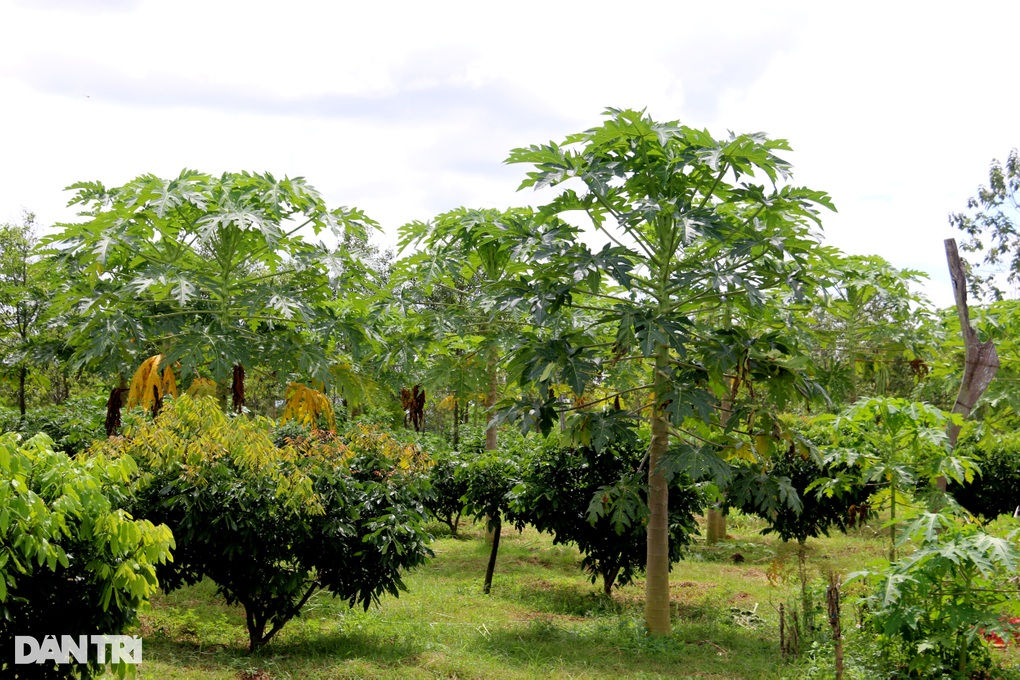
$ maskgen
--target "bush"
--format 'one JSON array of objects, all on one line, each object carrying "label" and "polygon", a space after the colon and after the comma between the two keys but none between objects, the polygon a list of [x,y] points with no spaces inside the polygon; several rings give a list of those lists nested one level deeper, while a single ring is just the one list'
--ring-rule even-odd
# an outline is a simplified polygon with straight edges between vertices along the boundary
[{"label": "bush", "polygon": [[459,452],[450,451],[438,453],[433,456],[433,464],[429,472],[431,491],[425,499],[425,507],[435,518],[449,526],[452,536],[457,537],[459,520],[464,510],[465,504],[464,498],[468,491],[466,470],[468,463],[465,456]]},{"label": "bush", "polygon": [[972,513],[991,520],[1002,514],[1013,515],[1020,501],[1020,432],[987,437],[983,441],[971,436],[961,440],[957,447],[961,454],[971,456],[979,466],[982,475],[969,484],[950,483],[948,489],[962,506]]},{"label": "bush", "polygon": [[[850,476],[845,466],[826,466],[809,453],[791,445],[789,449],[779,455],[756,463],[738,466],[727,490],[727,503],[747,514],[756,514],[768,523],[762,534],[777,533],[783,541],[796,540],[802,543],[808,538],[826,535],[833,527],[845,533],[853,517],[858,517],[857,509],[865,506],[871,491],[859,478]],[[845,478],[846,483],[832,489],[830,494],[808,489],[817,481],[837,477]]]},{"label": "bush", "polygon": [[[539,530],[552,534],[556,544],[575,543],[584,556],[581,566],[590,574],[593,584],[601,575],[605,594],[609,596],[614,583],[628,584],[645,565],[647,557],[647,534],[644,519],[647,514],[647,493],[644,475],[637,469],[647,448],[646,442],[635,440],[610,444],[600,451],[590,446],[578,448],[562,447],[550,441],[524,466],[522,483],[512,492],[518,524],[529,522]],[[669,490],[669,560],[671,565],[682,558],[683,550],[698,529],[694,515],[703,508],[703,498],[686,476],[673,477]]]},{"label": "bush", "polygon": [[295,420],[276,425],[272,430],[271,436],[275,445],[281,449],[289,445],[299,445],[303,442],[312,438],[312,431],[308,426]]},{"label": "bush", "polygon": [[0,432],[19,432],[27,438],[41,432],[46,434],[52,441],[55,448],[70,455],[76,455],[86,449],[94,440],[105,439],[106,398],[101,396],[91,396],[71,399],[58,406],[50,406],[27,410],[23,423],[17,411],[8,409],[0,409]]},{"label": "bush", "polygon": [[[166,563],[173,540],[169,529],[144,520],[134,520],[124,511],[130,480],[136,469],[131,458],[112,460],[101,455],[73,459],[52,449],[52,441],[43,433],[21,443],[17,434],[0,434],[0,647],[11,652],[15,635],[29,635],[41,640],[46,635],[120,634],[136,620],[137,611],[157,588],[156,567]],[[0,668],[6,676],[44,678],[85,677],[100,668],[92,646],[87,664],[12,666],[8,656],[0,657]]]},{"label": "bush", "polygon": [[120,455],[137,458],[141,472],[135,502],[136,514],[170,525],[178,542],[173,563],[160,567],[160,579],[167,591],[209,577],[229,603],[240,603],[245,609],[250,651],[264,646],[320,588],[367,608],[385,592],[395,595],[404,588],[400,571],[421,564],[431,553],[427,546],[426,518],[408,449],[378,433],[359,431],[349,447],[337,439],[310,438],[297,446],[276,447],[271,436],[271,423],[264,419],[228,418],[213,400],[184,397],[167,403],[157,420],[128,429],[124,438],[110,440],[108,447]]},{"label": "bush", "polygon": [[855,573],[851,578],[864,578],[872,587],[872,594],[861,602],[869,613],[869,623],[888,653],[905,659],[906,671],[913,677],[984,677],[991,665],[988,643],[982,634],[995,634],[1006,640],[1016,633],[1003,617],[1004,608],[1011,602],[1015,586],[1008,581],[1015,572],[1019,555],[1012,542],[1016,531],[1002,538],[985,532],[976,525],[945,514],[923,513],[906,528],[905,535],[918,543],[918,549],[880,571]]},{"label": "bush", "polygon": [[490,593],[493,574],[498,552],[503,518],[514,521],[515,517],[511,504],[510,492],[520,481],[520,465],[518,455],[511,451],[501,449],[473,457],[457,474],[457,479],[465,485],[464,503],[466,511],[477,519],[487,519],[487,530],[492,531],[493,541],[483,587],[483,593]]},{"label": "bush", "polygon": [[830,529],[835,528],[845,533],[848,527],[865,521],[869,511],[867,502],[872,492],[854,468],[847,464],[825,464],[817,447],[831,444],[836,433],[824,421],[805,427],[803,432],[788,434],[789,440],[780,439],[758,460],[736,466],[726,490],[727,505],[747,514],[755,514],[767,522],[762,534],[777,533],[784,542],[794,539],[798,542],[798,571],[801,587],[800,620],[808,633],[815,631],[816,609],[810,592],[806,561],[806,539],[829,534]]}]

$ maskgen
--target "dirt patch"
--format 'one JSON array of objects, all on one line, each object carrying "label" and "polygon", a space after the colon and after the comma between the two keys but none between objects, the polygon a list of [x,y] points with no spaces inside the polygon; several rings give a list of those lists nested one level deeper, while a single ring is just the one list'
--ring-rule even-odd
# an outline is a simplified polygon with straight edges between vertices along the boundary
[{"label": "dirt patch", "polygon": [[558,622],[584,622],[590,620],[585,617],[570,615],[553,614],[545,613],[540,613],[525,611],[513,620],[518,621],[544,621],[551,624]]},{"label": "dirt patch", "polygon": [[244,670],[239,672],[238,675],[239,680],[272,680],[271,675],[266,671],[262,669],[256,670]]},{"label": "dirt patch", "polygon": [[676,583],[670,583],[670,589],[672,593],[678,590],[683,590],[689,592],[705,591],[717,587],[717,584],[713,582],[705,582],[684,581]]}]

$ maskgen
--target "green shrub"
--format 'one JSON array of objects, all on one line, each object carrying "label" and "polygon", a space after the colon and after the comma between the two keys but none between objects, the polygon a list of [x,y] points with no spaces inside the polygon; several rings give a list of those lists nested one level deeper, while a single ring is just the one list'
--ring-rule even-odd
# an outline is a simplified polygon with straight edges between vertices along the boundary
[{"label": "green shrub", "polygon": [[0,407],[0,434],[11,432],[20,432],[20,413],[15,409]]},{"label": "green shrub", "polygon": [[274,427],[271,434],[274,443],[277,447],[282,448],[291,445],[299,444],[304,441],[312,438],[312,431],[308,426],[295,420],[290,420],[285,423],[279,424]]},{"label": "green shrub", "polygon": [[[110,459],[102,455],[75,458],[53,451],[50,439],[43,433],[21,443],[17,434],[0,434],[0,645],[9,655],[14,646],[14,635],[29,635],[41,640],[46,635],[120,634],[136,620],[136,612],[157,588],[156,568],[166,563],[173,540],[169,529],[144,520],[133,520],[124,510],[131,477],[137,471],[131,458]],[[0,669],[8,676],[45,678],[80,677],[100,667],[90,646],[90,660],[86,664],[11,666],[8,656],[0,657]]]},{"label": "green shrub", "polygon": [[27,411],[23,423],[17,411],[9,409],[0,409],[0,432],[19,432],[27,438],[41,432],[49,436],[57,450],[62,451],[70,455],[75,455],[83,451],[95,440],[105,438],[106,397],[98,396],[72,398],[60,405],[31,409]]},{"label": "green shrub", "polygon": [[[636,438],[625,442],[615,442],[598,451],[592,446],[578,448],[564,447],[552,442],[544,446],[525,464],[522,483],[512,493],[518,524],[530,523],[539,530],[552,534],[556,544],[576,544],[583,556],[582,567],[590,574],[593,584],[601,575],[605,594],[609,596],[614,583],[628,584],[645,565],[647,557],[647,534],[644,519],[647,515],[647,492],[644,476],[638,469],[648,444]],[[698,529],[694,514],[702,510],[704,499],[687,477],[676,475],[669,486],[669,560],[671,565],[682,558],[684,549]]]},{"label": "green shrub", "polygon": [[357,432],[348,446],[337,439],[308,439],[299,447],[274,445],[269,420],[226,417],[212,398],[193,400],[185,396],[167,403],[157,420],[127,429],[125,438],[111,439],[107,446],[120,455],[136,457],[141,471],[134,508],[137,514],[170,525],[178,542],[173,563],[160,567],[160,580],[168,590],[209,577],[228,602],[244,606],[251,651],[265,645],[302,607],[319,588],[367,608],[384,593],[396,594],[404,588],[400,571],[422,564],[430,553],[417,477],[421,460],[386,435],[366,430]]},{"label": "green shrub", "polygon": [[1014,514],[1020,502],[1020,432],[990,436],[982,440],[972,437],[962,438],[957,447],[961,454],[971,456],[979,466],[981,473],[971,484],[950,483],[948,489],[962,506],[972,513],[991,520],[1002,514]]},{"label": "green shrub", "polygon": [[498,551],[503,519],[514,521],[515,517],[509,492],[520,482],[520,461],[519,452],[502,449],[487,451],[469,458],[464,466],[456,472],[455,481],[464,484],[464,510],[477,519],[485,519],[492,536],[492,547],[483,586],[483,593],[490,592]]},{"label": "green shrub", "polygon": [[426,509],[438,520],[446,524],[450,529],[452,536],[457,536],[459,520],[464,510],[465,504],[464,498],[468,491],[466,470],[468,463],[464,454],[454,451],[439,452],[433,456],[433,464],[429,471],[430,492],[424,500]]},{"label": "green shrub", "polygon": [[1018,554],[1014,544],[1016,530],[1003,537],[986,532],[971,522],[964,522],[947,514],[923,513],[905,529],[904,535],[918,543],[918,549],[882,570],[854,573],[849,580],[863,577],[872,587],[872,593],[861,602],[869,613],[869,624],[888,654],[905,659],[906,671],[913,677],[984,677],[991,664],[988,644],[982,633],[994,633],[1005,639],[1011,637],[1015,629],[1003,615],[1016,587],[1009,581],[1017,567]]},{"label": "green shrub", "polygon": [[[787,451],[774,457],[751,464],[737,466],[727,492],[727,503],[744,513],[759,515],[767,524],[761,534],[776,533],[784,541],[795,540],[802,542],[809,538],[827,535],[832,527],[845,533],[853,516],[857,516],[856,509],[866,505],[871,489],[858,478],[850,477],[844,485],[833,488],[830,494],[808,489],[819,480],[845,475],[845,466],[826,466],[815,456],[791,446]],[[784,494],[790,497],[784,501]]]}]

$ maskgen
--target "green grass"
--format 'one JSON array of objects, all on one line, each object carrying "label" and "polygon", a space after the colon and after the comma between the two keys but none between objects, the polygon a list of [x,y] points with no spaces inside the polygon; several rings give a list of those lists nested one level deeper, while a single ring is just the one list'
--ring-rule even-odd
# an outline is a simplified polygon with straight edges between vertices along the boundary
[{"label": "green grass", "polygon": [[[580,570],[580,555],[573,547],[553,546],[550,538],[531,530],[504,529],[491,596],[480,593],[488,551],[480,524],[462,526],[462,539],[440,538],[433,545],[437,557],[405,578],[409,591],[364,613],[320,592],[262,653],[249,657],[242,609],[225,605],[209,581],[158,597],[140,619],[145,658],[138,677],[158,679],[395,678],[582,678],[623,677],[776,678],[798,674],[779,660],[778,607],[799,597],[796,546],[757,534],[762,525],[752,518],[737,516],[730,521],[731,539],[711,547],[697,544],[671,574],[675,634],[667,639],[647,638],[642,629],[643,581],[621,588],[609,599]],[[883,556],[883,539],[868,528],[807,543],[812,579],[832,569],[845,573]],[[846,607],[848,626],[853,609]]]}]

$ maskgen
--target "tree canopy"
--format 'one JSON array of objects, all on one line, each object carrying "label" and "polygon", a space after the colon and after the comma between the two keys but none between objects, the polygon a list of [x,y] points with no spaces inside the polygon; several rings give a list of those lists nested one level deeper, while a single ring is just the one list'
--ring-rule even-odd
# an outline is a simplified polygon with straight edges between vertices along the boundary
[{"label": "tree canopy", "polygon": [[[226,173],[218,177],[187,170],[170,180],[145,174],[120,187],[108,188],[98,182],[83,182],[69,187],[77,192],[70,204],[83,206],[83,222],[65,225],[47,241],[72,274],[59,300],[76,321],[71,330],[78,363],[117,373],[158,351],[168,364],[179,364],[184,376],[203,372],[220,382],[228,380],[235,366],[268,363],[328,382],[329,363],[324,351],[331,335],[330,279],[361,266],[344,246],[346,237],[362,238],[374,222],[356,209],[328,209],[319,193],[300,178],[277,178],[268,173]],[[334,250],[305,236],[329,232],[340,244]]]},{"label": "tree canopy", "polygon": [[[766,304],[774,294],[798,297],[817,285],[813,265],[819,253],[818,210],[832,207],[826,193],[788,185],[790,165],[778,155],[790,145],[762,134],[734,135],[722,140],[676,122],[657,123],[642,111],[608,109],[602,125],[557,142],[513,150],[507,162],[533,165],[521,187],[564,186],[561,194],[539,210],[540,226],[522,237],[521,251],[529,254],[534,271],[514,284],[507,300],[528,307],[538,327],[564,309],[587,310],[591,315],[587,324],[568,330],[558,327],[554,336],[526,335],[515,359],[520,382],[537,396],[515,410],[550,428],[557,406],[547,395],[553,382],[568,385],[577,399],[610,380],[614,366],[630,364],[635,384],[619,384],[603,401],[623,397],[627,408],[597,416],[589,412],[575,414],[575,422],[603,428],[614,419],[643,416],[650,422],[652,435],[648,455],[649,510],[645,619],[651,633],[669,633],[667,467],[665,460],[673,436],[689,450],[709,448],[710,455],[727,445],[713,440],[712,428],[732,434],[741,421],[752,436],[763,410],[748,405],[746,420],[730,417],[738,412],[734,397],[756,377],[770,386],[765,391],[780,396],[784,384],[808,395],[814,390],[802,373],[795,345],[784,339],[784,321],[761,323],[773,314]],[[609,241],[595,252],[585,242],[585,231],[566,220],[571,213],[585,214],[588,226]],[[594,333],[605,327],[612,340],[606,343]],[[728,414],[720,421],[719,408],[725,401]]]}]

